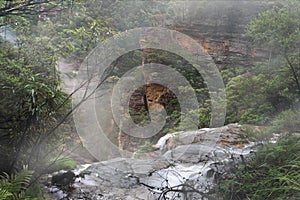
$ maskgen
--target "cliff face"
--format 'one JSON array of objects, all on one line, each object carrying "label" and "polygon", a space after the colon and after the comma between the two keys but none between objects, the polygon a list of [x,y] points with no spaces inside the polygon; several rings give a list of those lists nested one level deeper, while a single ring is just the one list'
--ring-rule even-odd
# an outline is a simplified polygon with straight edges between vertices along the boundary
[{"label": "cliff face", "polygon": [[210,1],[212,2],[192,3],[187,3],[185,6],[186,11],[184,17],[175,19],[173,23],[169,25],[169,28],[174,29],[189,36],[202,45],[206,52],[210,54],[219,68],[220,70],[231,67],[248,67],[268,56],[268,51],[265,49],[252,48],[249,38],[244,36],[246,26],[261,12],[269,8],[276,3],[272,1],[264,2],[238,1]]},{"label": "cliff face", "polygon": [[[245,27],[250,21],[262,11],[267,9],[274,3],[266,2],[234,1],[230,3],[229,1],[191,1],[190,3],[186,2],[178,3],[178,9],[175,17],[167,22],[162,22],[161,25],[170,29],[176,30],[193,38],[196,42],[201,44],[203,48],[213,59],[220,71],[225,69],[238,68],[246,68],[251,66],[260,61],[264,58],[268,57],[268,51],[264,49],[257,49],[252,47],[248,37],[244,37]],[[153,107],[157,103],[161,104],[165,106],[171,101],[177,97],[166,87],[155,84],[149,84],[144,87],[136,90],[129,103],[129,107],[133,111],[131,117],[135,119],[139,123],[139,112]],[[136,138],[128,135],[116,126],[116,125],[111,115],[100,122],[101,125],[105,125],[104,131],[107,135],[108,140],[121,150],[127,150],[134,153],[140,145],[144,144],[147,139]],[[68,65],[62,65],[59,66],[65,86],[70,89],[73,85],[72,77],[76,75],[76,66]],[[156,62],[154,60],[143,58],[136,62],[132,62],[130,66],[136,66],[147,63]],[[98,113],[110,113],[107,108],[99,108]],[[126,65],[121,60],[119,70],[125,71],[128,67],[123,69]],[[155,143],[161,135],[157,135],[149,140]],[[113,157],[118,156],[119,152],[115,152],[115,149],[111,150],[107,148],[107,151],[113,151]],[[131,58],[125,58],[125,60],[131,60]]]},{"label": "cliff face", "polygon": [[209,29],[205,29],[206,26],[199,24],[187,24],[183,25],[178,25],[173,27],[178,31],[183,33],[191,37],[196,41],[201,44],[204,49],[213,59],[216,64],[220,70],[226,69],[232,67],[243,67],[243,68],[252,66],[255,63],[260,61],[268,55],[267,51],[263,49],[253,48],[249,42],[249,38],[245,37],[243,32],[233,34],[226,32],[224,32],[228,29],[224,27],[224,31],[219,33],[217,36],[215,32],[208,32]]},{"label": "cliff face", "polygon": [[[201,44],[205,52],[207,52],[213,59],[219,70],[234,68],[246,69],[254,65],[255,63],[260,62],[268,56],[268,51],[264,49],[253,48],[249,39],[244,35],[247,24],[260,12],[270,7],[273,3],[242,2],[228,3],[220,2],[196,4],[191,3],[182,5],[185,11],[181,10],[177,12],[183,12],[182,17],[178,17],[173,20],[172,24],[167,24],[167,28],[175,30],[187,35],[194,39],[197,43]],[[137,91],[132,97],[130,104],[131,109],[138,111],[146,105],[151,108],[154,103],[159,103],[166,106],[171,100],[177,98],[165,87],[152,84],[144,88],[144,91]],[[136,150],[136,147],[144,143],[145,139],[138,139],[131,137],[120,131],[119,134],[119,145],[122,150],[128,150],[132,151]],[[143,98],[143,94],[146,94],[146,98]],[[153,137],[151,140],[155,140]]]},{"label": "cliff face", "polygon": [[159,111],[162,109],[160,108],[155,107],[155,104],[162,104],[160,105],[166,106],[170,101],[171,100],[176,98],[175,94],[167,88],[161,85],[155,84],[149,84],[144,87],[145,88],[140,88],[134,92],[130,99],[129,106],[132,109],[136,112],[138,112],[142,110],[143,109],[147,110],[152,109]]}]

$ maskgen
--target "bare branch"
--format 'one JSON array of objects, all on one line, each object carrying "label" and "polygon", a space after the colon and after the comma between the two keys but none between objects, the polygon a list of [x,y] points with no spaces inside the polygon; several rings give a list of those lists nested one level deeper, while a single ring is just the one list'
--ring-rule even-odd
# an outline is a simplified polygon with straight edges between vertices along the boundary
[{"label": "bare branch", "polygon": [[[0,8],[0,17],[15,16],[33,15],[37,14],[46,13],[52,11],[56,11],[61,10],[64,8],[59,9],[55,9],[59,6],[63,5],[64,1],[60,0],[38,0],[14,1],[10,1],[6,0],[6,2],[4,6]],[[45,8],[41,8],[42,5],[48,6],[50,7]]]}]

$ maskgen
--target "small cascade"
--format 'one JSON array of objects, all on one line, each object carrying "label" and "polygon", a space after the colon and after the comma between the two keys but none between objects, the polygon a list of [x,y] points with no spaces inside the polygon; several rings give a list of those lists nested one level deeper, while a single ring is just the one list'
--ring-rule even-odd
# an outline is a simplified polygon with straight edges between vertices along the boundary
[{"label": "small cascade", "polygon": [[[209,128],[192,131],[169,134],[161,139],[155,146],[157,150],[155,154],[146,154],[140,158],[115,158],[110,160],[79,166],[74,172],[77,178],[72,186],[71,193],[65,193],[52,187],[51,191],[53,199],[129,199],[142,200],[146,199],[151,200],[164,199],[217,199],[216,195],[214,191],[218,183],[219,177],[226,176],[241,163],[245,160],[251,158],[257,146],[263,143],[245,141],[245,138],[240,138],[241,126],[237,124],[231,124],[226,126],[218,128]],[[275,135],[269,142],[276,142],[279,136]]]}]

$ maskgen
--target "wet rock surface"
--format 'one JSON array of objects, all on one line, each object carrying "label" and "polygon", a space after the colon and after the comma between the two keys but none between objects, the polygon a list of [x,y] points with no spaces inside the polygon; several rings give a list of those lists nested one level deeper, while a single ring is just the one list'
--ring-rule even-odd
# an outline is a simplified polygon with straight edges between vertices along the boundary
[{"label": "wet rock surface", "polygon": [[213,190],[217,183],[217,177],[225,175],[243,159],[252,155],[253,150],[258,143],[246,143],[244,138],[240,138],[241,126],[237,124],[232,124],[218,128],[208,128],[195,131],[174,133],[160,139],[156,147],[160,148],[155,153],[142,155],[142,158],[117,158],[105,161],[79,166],[74,172],[78,177],[73,185],[73,190],[68,194],[58,196],[61,190],[52,191],[53,199],[118,199],[133,200],[158,199],[164,197],[171,199],[183,199],[187,197],[189,199],[200,199],[204,197],[208,199],[216,199]]}]

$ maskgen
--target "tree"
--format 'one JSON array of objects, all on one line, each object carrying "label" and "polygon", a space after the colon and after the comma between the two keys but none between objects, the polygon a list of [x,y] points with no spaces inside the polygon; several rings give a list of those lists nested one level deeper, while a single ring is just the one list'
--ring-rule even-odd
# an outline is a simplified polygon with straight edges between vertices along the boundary
[{"label": "tree", "polygon": [[292,0],[279,6],[276,6],[271,9],[261,13],[259,16],[250,23],[247,29],[247,35],[250,36],[254,44],[269,48],[273,56],[286,61],[283,63],[282,67],[289,68],[290,73],[290,77],[287,77],[294,81],[294,85],[298,93],[298,99],[300,99],[300,84],[299,80],[300,72],[300,53],[299,49],[300,43],[300,11],[300,2],[296,0]]},{"label": "tree", "polygon": [[268,81],[269,77],[262,73],[257,75],[248,73],[232,77],[226,87],[227,97],[227,123],[231,123],[235,122],[255,124],[265,124],[268,120],[270,116],[274,113],[275,108],[268,100],[269,95],[270,91],[268,89],[269,86]]},{"label": "tree", "polygon": [[[16,37],[17,45],[13,46],[4,41],[0,40],[0,129],[0,156],[2,160],[0,164],[0,173],[5,172],[12,174],[16,173],[21,169],[23,165],[28,165],[30,169],[35,171],[35,176],[47,172],[47,168],[51,159],[65,150],[65,144],[64,137],[70,135],[68,120],[73,112],[77,108],[71,108],[70,101],[72,94],[66,94],[60,87],[60,82],[59,75],[56,68],[57,61],[63,56],[77,55],[81,60],[90,51],[97,42],[103,39],[109,27],[104,20],[88,17],[84,11],[86,9],[85,5],[79,4],[76,8],[80,13],[71,12],[62,10],[58,13],[45,19],[36,21],[31,17],[32,15],[24,13],[20,14],[16,13],[17,17],[10,14],[5,15],[6,17],[18,21],[9,26],[16,32]],[[4,4],[0,4],[3,8],[9,6]],[[55,3],[54,1],[49,2],[49,6]],[[35,12],[36,15],[39,11],[39,6]],[[47,3],[43,1],[36,1],[36,3],[41,2]]]},{"label": "tree", "polygon": [[16,16],[33,15],[50,12],[51,11],[57,11],[61,9],[66,6],[70,6],[73,1],[74,0],[5,0],[0,2],[0,17]]},{"label": "tree", "polygon": [[[31,169],[36,167],[37,163],[43,163],[42,158],[46,156],[41,152],[32,151],[34,147],[39,144],[39,141],[64,113],[66,108],[67,102],[66,100],[67,96],[59,87],[59,80],[55,69],[56,59],[52,49],[48,46],[46,42],[40,38],[35,41],[30,40],[35,43],[34,48],[31,47],[15,48],[5,43],[1,43],[0,60],[0,87],[1,91],[0,120],[1,125],[0,130],[1,146],[0,151],[1,157],[7,161],[1,163],[0,170],[11,174],[20,169],[24,164],[28,164]],[[47,149],[47,143],[43,143],[44,149]],[[58,139],[58,137],[52,137],[52,139]]]}]

